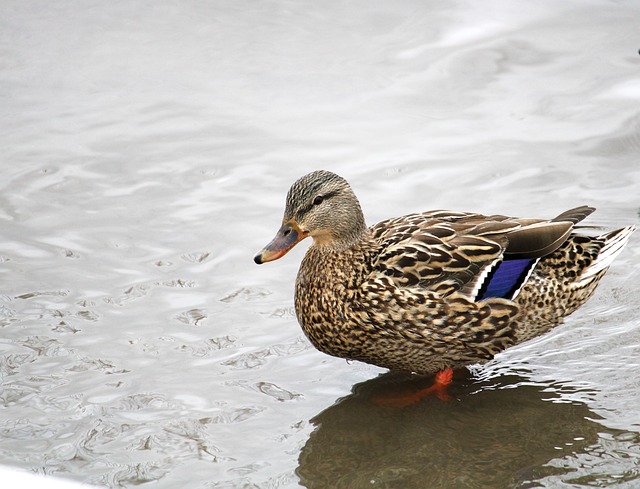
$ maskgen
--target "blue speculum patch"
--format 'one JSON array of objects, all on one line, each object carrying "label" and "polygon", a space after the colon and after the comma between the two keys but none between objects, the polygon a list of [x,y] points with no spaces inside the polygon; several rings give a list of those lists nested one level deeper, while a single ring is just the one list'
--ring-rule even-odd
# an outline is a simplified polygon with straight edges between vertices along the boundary
[{"label": "blue speculum patch", "polygon": [[506,260],[498,264],[485,281],[478,294],[477,300],[489,298],[505,298],[510,299],[521,286],[526,278],[531,267],[536,259],[522,259]]}]

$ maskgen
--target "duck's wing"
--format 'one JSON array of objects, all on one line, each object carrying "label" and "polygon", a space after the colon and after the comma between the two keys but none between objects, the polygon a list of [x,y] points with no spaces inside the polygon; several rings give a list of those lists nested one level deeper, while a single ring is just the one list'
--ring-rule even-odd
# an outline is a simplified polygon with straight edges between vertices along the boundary
[{"label": "duck's wing", "polygon": [[553,252],[567,239],[574,225],[592,212],[593,208],[583,206],[565,212],[553,220],[522,219],[498,215],[487,216],[479,214],[444,211],[435,211],[413,214],[380,222],[372,227],[373,238],[379,243],[379,251],[372,265],[377,273],[390,277],[399,288],[427,289],[443,295],[459,292],[473,300],[495,297],[513,298],[539,258]]}]

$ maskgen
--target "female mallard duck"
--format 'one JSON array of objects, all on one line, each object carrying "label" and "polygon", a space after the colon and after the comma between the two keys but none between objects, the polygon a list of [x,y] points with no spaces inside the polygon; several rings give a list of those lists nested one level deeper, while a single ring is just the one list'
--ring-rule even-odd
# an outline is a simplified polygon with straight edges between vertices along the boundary
[{"label": "female mallard duck", "polygon": [[631,226],[595,237],[573,234],[574,225],[593,212],[595,208],[584,206],[569,210],[550,220],[513,218],[499,215],[488,216],[466,212],[430,211],[386,220],[368,228],[356,196],[343,178],[328,171],[315,171],[297,180],[288,192],[282,225],[275,238],[254,258],[258,264],[280,258],[301,240],[310,235],[314,240],[303,260],[296,280],[295,305],[298,320],[309,339],[319,350],[331,355],[362,361],[391,369],[424,374],[445,371],[445,379],[453,368],[487,361],[506,348],[542,334],[559,323],[589,298],[616,255],[621,251],[635,228]]}]

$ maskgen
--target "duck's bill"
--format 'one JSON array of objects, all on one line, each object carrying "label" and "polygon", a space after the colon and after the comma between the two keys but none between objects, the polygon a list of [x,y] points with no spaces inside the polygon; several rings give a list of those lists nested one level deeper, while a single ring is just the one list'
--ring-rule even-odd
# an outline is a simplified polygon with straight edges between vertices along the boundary
[{"label": "duck's bill", "polygon": [[284,223],[273,240],[268,244],[254,257],[254,261],[258,264],[260,264],[278,259],[282,257],[300,241],[307,237],[307,233],[303,232],[297,225],[295,221],[291,220]]}]

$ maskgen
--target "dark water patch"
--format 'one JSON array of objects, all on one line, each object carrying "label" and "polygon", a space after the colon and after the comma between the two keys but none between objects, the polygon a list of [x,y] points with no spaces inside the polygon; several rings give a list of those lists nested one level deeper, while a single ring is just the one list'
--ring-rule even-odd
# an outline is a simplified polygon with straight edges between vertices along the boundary
[{"label": "dark water patch", "polygon": [[[621,436],[620,432],[603,433],[603,427],[594,420],[598,418],[585,404],[565,401],[542,386],[529,385],[525,379],[513,376],[495,378],[490,381],[477,382],[472,379],[456,382],[451,390],[452,400],[444,401],[434,396],[412,406],[401,408],[391,408],[376,403],[375,399],[389,395],[400,386],[417,388],[430,383],[432,379],[415,379],[389,374],[355,385],[352,394],[310,420],[316,427],[301,451],[297,472],[303,485],[310,488],[333,487],[365,488],[369,487],[402,488],[444,487],[451,488],[535,488],[548,476],[571,483],[576,472],[582,469],[582,460],[599,451],[606,451],[607,437]],[[623,474],[613,474],[610,479]]]}]

